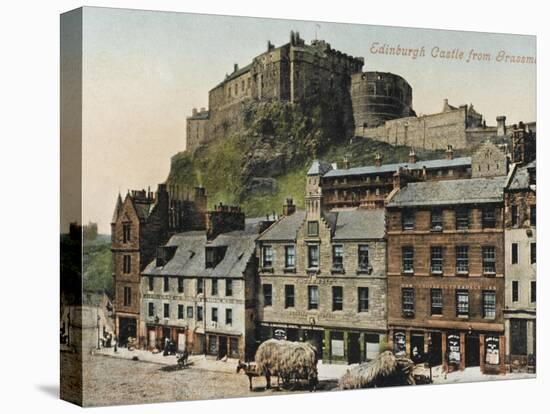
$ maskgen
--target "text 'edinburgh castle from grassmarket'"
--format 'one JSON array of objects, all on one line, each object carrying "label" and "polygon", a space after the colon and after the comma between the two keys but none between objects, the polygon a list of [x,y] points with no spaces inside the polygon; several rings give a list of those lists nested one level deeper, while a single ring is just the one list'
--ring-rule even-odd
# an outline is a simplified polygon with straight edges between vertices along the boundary
[{"label": "text 'edinburgh castle from grassmarket'", "polygon": [[[510,91],[502,90],[502,82],[509,82],[506,64],[494,59],[500,49],[513,56],[532,55],[532,46],[513,48],[512,38],[470,33],[494,52],[493,62],[456,63],[475,46],[451,31],[440,37],[391,27],[357,26],[363,37],[323,24],[323,41],[317,23],[310,41],[308,22],[289,22],[280,29],[260,29],[245,42],[224,19],[250,19],[168,13],[151,15],[155,25],[137,25],[149,12],[135,12],[128,44],[129,61],[157,59],[142,77],[110,91],[121,100],[111,115],[126,126],[111,136],[107,134],[121,125],[87,113],[95,138],[105,146],[105,174],[85,179],[114,197],[112,207],[83,208],[86,221],[71,220],[69,234],[62,234],[61,361],[66,373],[61,386],[62,397],[86,405],[127,403],[129,389],[142,402],[233,397],[286,392],[465,382],[495,379],[535,378],[537,367],[536,121],[530,108],[509,99]],[[130,97],[139,82],[139,96],[149,96],[147,112]],[[85,86],[99,81],[101,73],[90,61]],[[105,103],[101,87],[87,95],[90,102]],[[450,57],[429,57],[433,47],[452,52]],[[204,37],[201,21],[212,23],[212,38]],[[411,48],[406,56],[393,56],[393,46]],[[115,153],[124,147],[133,161],[127,164]],[[167,33],[166,44],[156,44],[156,30]],[[123,117],[126,103],[133,105],[132,122]],[[93,35],[101,39],[112,25],[104,24]],[[202,76],[185,77],[206,64]],[[482,79],[488,84],[481,90],[470,85]],[[88,17],[108,12],[90,7]],[[85,42],[91,48],[102,42],[93,37]],[[228,46],[224,56],[216,55],[220,44]],[[121,137],[116,148],[110,146],[115,134]],[[203,96],[205,108],[192,108]],[[525,82],[524,93],[529,97],[531,83]],[[526,65],[516,65],[512,71],[526,71]],[[193,71],[182,63],[194,61]],[[160,167],[169,163],[169,175]],[[102,54],[109,63],[114,55]]]}]

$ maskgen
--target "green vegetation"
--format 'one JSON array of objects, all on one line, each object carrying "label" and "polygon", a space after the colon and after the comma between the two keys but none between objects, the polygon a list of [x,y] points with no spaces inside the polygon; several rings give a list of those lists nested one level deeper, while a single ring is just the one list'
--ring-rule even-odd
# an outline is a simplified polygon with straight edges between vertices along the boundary
[{"label": "green vegetation", "polygon": [[[393,147],[388,144],[368,139],[346,140],[346,124],[341,106],[331,99],[313,104],[293,104],[285,102],[250,103],[244,111],[242,121],[243,127],[220,140],[198,150],[193,155],[185,152],[176,154],[172,159],[171,169],[167,182],[189,190],[198,185],[206,187],[211,207],[219,202],[241,205],[248,217],[263,216],[268,213],[280,211],[286,197],[293,197],[299,209],[304,207],[305,174],[313,159],[320,158],[330,162],[341,162],[346,155],[352,166],[373,165],[376,152],[383,154],[383,163],[402,162],[407,161],[410,149],[406,147]],[[443,158],[444,151],[416,150],[419,159]],[[269,178],[272,184],[270,188],[257,188],[251,184],[256,177]],[[457,156],[462,154],[455,150]]]},{"label": "green vegetation", "polygon": [[111,248],[109,236],[101,235],[91,243],[85,242],[83,250],[83,291],[88,292],[105,292],[111,298],[113,298],[114,292],[114,283],[112,273],[113,273]]}]

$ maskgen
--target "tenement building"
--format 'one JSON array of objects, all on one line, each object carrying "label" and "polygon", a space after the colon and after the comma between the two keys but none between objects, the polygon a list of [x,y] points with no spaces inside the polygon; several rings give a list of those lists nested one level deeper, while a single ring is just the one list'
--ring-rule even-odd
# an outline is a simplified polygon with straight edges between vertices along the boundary
[{"label": "tenement building", "polygon": [[482,372],[505,372],[506,341],[504,335],[504,230],[503,193],[506,177],[413,182],[397,189],[387,200],[388,272],[388,321],[390,346],[398,354],[405,354],[418,362],[430,355],[434,363],[442,363],[445,370],[462,369],[472,366],[480,366]]},{"label": "tenement building", "polygon": [[255,257],[255,241],[259,234],[260,224],[257,220],[246,224],[244,215],[238,207],[220,205],[206,214],[206,230],[181,232],[173,235],[167,243],[158,248],[156,257],[146,266],[141,275],[141,302],[140,335],[145,338],[144,345],[150,350],[163,348],[166,339],[173,341],[179,351],[208,354],[220,358],[229,357],[243,359],[253,353],[254,341],[254,319],[255,280],[257,273],[257,261]]},{"label": "tenement building", "polygon": [[306,211],[294,211],[285,207],[285,214],[258,237],[257,252],[259,259],[259,292],[257,317],[258,335],[262,341],[272,337],[293,340],[309,341],[315,345],[324,361],[353,363],[373,359],[386,342],[386,251],[384,211],[380,209],[361,209],[333,212],[323,211],[322,196],[319,185],[320,176],[324,172],[323,163],[315,162],[307,176]]},{"label": "tenement building", "polygon": [[118,196],[111,224],[111,230],[115,293],[114,306],[115,331],[120,345],[125,346],[130,338],[137,340],[136,344],[140,343],[138,328],[140,316],[140,273],[155,255],[157,247],[166,242],[171,234],[186,229],[204,228],[204,214],[206,210],[206,196],[204,188],[196,188],[193,195],[180,195],[176,188],[168,189],[165,184],[159,184],[157,193],[147,190],[137,190],[128,192],[123,202],[121,195]]},{"label": "tenement building", "polygon": [[518,370],[527,367],[534,370],[536,361],[536,190],[536,162],[532,161],[526,165],[515,164],[509,176],[505,190],[505,245],[506,253],[505,276],[505,302],[504,317],[507,342],[507,357],[511,370]]}]

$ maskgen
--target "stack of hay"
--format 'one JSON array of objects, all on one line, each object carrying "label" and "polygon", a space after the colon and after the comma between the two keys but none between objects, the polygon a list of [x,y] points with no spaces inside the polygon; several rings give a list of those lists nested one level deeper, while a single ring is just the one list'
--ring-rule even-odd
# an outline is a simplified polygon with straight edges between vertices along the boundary
[{"label": "stack of hay", "polygon": [[276,375],[285,380],[289,380],[293,378],[302,379],[306,379],[317,378],[317,362],[318,362],[316,350],[312,345],[308,343],[288,341],[284,340],[270,339],[261,344],[256,352],[255,359],[258,374],[263,374],[267,371],[272,375]]},{"label": "stack of hay", "polygon": [[340,378],[339,383],[340,389],[352,389],[407,385],[411,385],[415,384],[412,372],[414,367],[413,363],[410,359],[403,357],[397,357],[390,351],[385,351],[375,359],[367,363],[361,364],[349,370]]}]

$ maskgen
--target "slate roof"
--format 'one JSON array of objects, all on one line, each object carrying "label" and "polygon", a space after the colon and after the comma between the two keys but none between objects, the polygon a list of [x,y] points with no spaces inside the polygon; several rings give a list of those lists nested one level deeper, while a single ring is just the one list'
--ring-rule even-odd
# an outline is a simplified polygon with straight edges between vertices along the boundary
[{"label": "slate roof", "polygon": [[530,182],[529,169],[536,168],[536,162],[535,160],[530,163],[522,167],[516,169],[515,173],[512,178],[508,186],[508,189],[513,190],[523,190],[531,188]]},{"label": "slate roof", "polygon": [[[355,209],[357,210],[336,211],[328,212],[323,214],[323,218],[331,229],[333,240],[372,239],[380,239],[384,238],[385,232],[385,215],[383,209],[368,210],[366,209]],[[283,218],[273,225],[260,236],[258,240],[263,241],[291,241],[296,240],[298,231],[305,221],[306,217],[305,211],[298,211],[293,214]]]},{"label": "slate roof", "polygon": [[470,203],[484,203],[499,202],[503,201],[503,193],[506,177],[499,177],[497,178],[485,178],[453,180],[433,181],[410,183],[396,194],[388,204],[388,207],[420,206],[437,205],[450,205]]},{"label": "slate roof", "polygon": [[312,163],[312,164],[307,173],[307,175],[323,175],[332,170],[332,166],[330,163],[320,160],[315,159]]},{"label": "slate roof", "polygon": [[140,219],[145,219],[149,216],[153,203],[148,203],[138,202],[134,201],[133,204],[137,214]]},{"label": "slate roof", "polygon": [[217,88],[227,82],[238,77],[247,72],[249,72],[252,67],[252,63],[249,64],[233,72],[227,76],[226,76],[224,80],[217,84],[212,90]]},{"label": "slate roof", "polygon": [[[171,260],[162,267],[157,267],[155,259],[145,268],[142,274],[148,276],[162,276],[167,275],[172,276],[241,278],[255,250],[255,241],[258,236],[257,227],[251,226],[243,231],[235,231],[221,234],[208,244],[205,231],[193,231],[181,233],[172,236],[166,246],[177,246],[176,252]],[[205,250],[206,246],[227,246],[224,258],[213,268],[205,268]]]},{"label": "slate roof", "polygon": [[297,236],[297,231],[305,220],[306,216],[306,211],[300,210],[289,216],[286,216],[282,218],[277,222],[272,225],[265,231],[262,234],[258,239],[262,241],[288,241],[295,240]]},{"label": "slate roof", "polygon": [[379,167],[377,166],[372,166],[356,167],[348,169],[333,169],[327,172],[323,177],[338,177],[358,175],[364,175],[382,173],[394,172],[401,168],[407,168],[410,170],[420,170],[424,168],[428,169],[437,169],[463,166],[466,167],[471,166],[471,157],[457,157],[459,158],[447,159],[428,160],[418,161],[415,163],[404,163],[384,164]]}]

